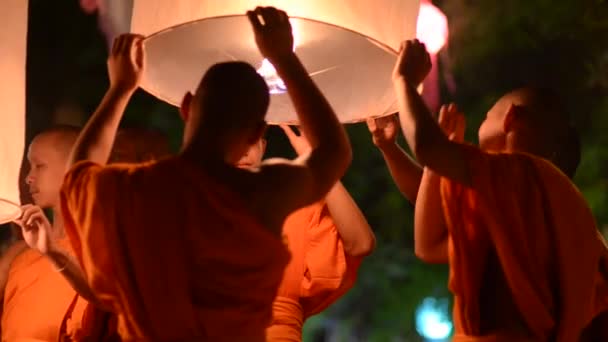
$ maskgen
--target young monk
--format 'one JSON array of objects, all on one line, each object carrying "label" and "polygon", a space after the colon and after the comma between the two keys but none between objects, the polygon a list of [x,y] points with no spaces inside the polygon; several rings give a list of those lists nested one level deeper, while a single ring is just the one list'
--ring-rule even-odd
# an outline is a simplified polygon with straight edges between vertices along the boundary
[{"label": "young monk", "polygon": [[[454,319],[456,331],[455,341],[578,341],[583,330],[592,321],[596,288],[596,279],[604,246],[598,237],[593,216],[583,197],[567,176],[549,162],[559,149],[557,137],[567,134],[568,128],[564,120],[551,111],[535,108],[529,111],[513,102],[500,102],[490,111],[479,132],[480,148],[458,143],[458,124],[453,124],[453,132],[446,136],[430,115],[415,88],[430,67],[430,59],[423,45],[416,40],[404,43],[393,77],[401,111],[401,125],[408,144],[425,169],[417,200],[415,220],[416,238],[424,238],[425,253],[429,259],[443,260],[448,255],[450,264],[450,288],[455,297]],[[458,118],[456,111],[445,113]],[[455,123],[459,119],[446,119]]]},{"label": "young monk", "polygon": [[272,304],[289,256],[280,236],[284,220],[291,212],[321,200],[344,173],[350,162],[352,154],[347,136],[328,103],[321,94],[293,51],[293,39],[287,14],[272,8],[259,8],[248,13],[260,51],[272,63],[287,86],[303,129],[312,147],[311,152],[293,161],[275,160],[264,162],[257,171],[240,169],[234,166],[251,144],[260,139],[266,125],[264,119],[269,101],[268,87],[251,65],[239,62],[217,64],[207,71],[195,93],[185,95],[180,111],[185,122],[184,141],[179,156],[155,163],[127,166],[105,166],[122,114],[130,96],[137,88],[144,66],[142,39],[135,35],[123,35],[115,41],[109,60],[111,87],[81,134],[72,153],[71,169],[66,176],[62,190],[62,207],[68,233],[93,291],[104,306],[110,308],[118,317],[118,330],[123,340],[200,341],[265,341],[265,328],[270,324]]},{"label": "young monk", "polygon": [[[273,304],[273,317],[272,322],[266,332],[267,341],[302,341],[302,328],[307,318],[322,311],[351,289],[356,279],[357,270],[363,258],[371,253],[375,245],[375,237],[367,221],[357,205],[342,184],[338,181],[327,195],[325,199],[297,211],[289,216],[283,226],[283,238],[291,253],[291,259],[285,270],[278,292]],[[261,165],[266,146],[266,140],[262,138],[250,147],[248,151],[236,164],[242,168],[257,169]],[[310,146],[304,136],[296,134],[289,126],[281,126],[297,154],[302,156],[310,152]]]},{"label": "young monk", "polygon": [[[58,335],[80,336],[82,328],[81,321],[87,302],[77,294],[70,284],[83,295],[91,299],[92,295],[79,267],[72,257],[68,242],[63,229],[62,218],[57,209],[59,205],[59,192],[69,153],[80,131],[78,127],[66,126],[57,126],[43,132],[34,138],[28,150],[28,158],[30,170],[26,179],[36,205],[23,206],[23,216],[18,222],[23,228],[24,241],[17,241],[7,250],[0,261],[2,266],[6,268],[0,275],[5,276],[6,281],[0,285],[7,295],[5,303],[7,308],[2,315],[2,332],[3,340],[30,339],[45,341],[56,341]],[[111,157],[115,162],[147,159],[168,154],[168,146],[162,144],[163,140],[156,135],[153,143],[147,143],[148,150],[145,154],[140,140],[150,134],[143,131],[130,129],[121,131]],[[51,209],[54,217],[53,224],[49,223],[41,208]],[[69,316],[64,319],[64,314],[69,310]],[[32,223],[26,227],[25,221]],[[27,250],[27,243],[32,248]]]},{"label": "young monk", "polygon": [[[30,168],[26,180],[35,204],[22,206],[23,216],[17,222],[21,227],[32,225],[44,225],[41,234],[48,235],[55,243],[40,243],[40,235],[28,233],[30,228],[24,230],[24,241],[18,241],[12,245],[2,259],[2,263],[7,267],[2,274],[6,274],[6,281],[2,287],[4,298],[1,327],[3,341],[33,340],[42,341],[57,341],[62,319],[76,293],[62,274],[71,270],[61,266],[53,265],[52,261],[44,257],[44,253],[57,248],[63,248],[69,251],[69,245],[63,229],[63,222],[59,210],[59,192],[69,154],[79,132],[78,128],[67,126],[57,126],[36,136],[30,145],[27,156]],[[51,225],[41,209],[52,209],[54,219]],[[82,301],[73,309],[81,315],[87,302]],[[70,329],[77,329],[81,322],[72,319],[68,324]],[[28,249],[26,243],[35,248]]]}]

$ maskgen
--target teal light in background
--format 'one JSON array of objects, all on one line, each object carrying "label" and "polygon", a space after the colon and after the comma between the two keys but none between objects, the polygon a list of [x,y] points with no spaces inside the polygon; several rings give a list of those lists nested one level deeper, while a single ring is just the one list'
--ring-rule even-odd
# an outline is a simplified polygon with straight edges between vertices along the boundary
[{"label": "teal light in background", "polygon": [[439,299],[432,297],[426,297],[416,311],[416,329],[419,334],[428,341],[439,342],[447,341],[453,330],[453,324],[451,320],[451,316],[448,309],[449,303],[447,299]]}]

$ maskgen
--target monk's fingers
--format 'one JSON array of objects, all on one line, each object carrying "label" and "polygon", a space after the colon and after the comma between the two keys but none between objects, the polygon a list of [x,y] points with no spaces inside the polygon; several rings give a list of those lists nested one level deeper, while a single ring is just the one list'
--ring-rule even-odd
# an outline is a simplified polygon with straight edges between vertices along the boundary
[{"label": "monk's fingers", "polygon": [[273,28],[280,24],[280,16],[277,9],[276,9],[272,7],[263,7],[261,10],[262,17],[265,23],[265,26],[269,28]]},{"label": "monk's fingers", "polygon": [[247,12],[247,15],[251,24],[256,32],[262,30],[263,26],[260,20],[259,13],[256,8],[256,10]]},{"label": "monk's fingers", "polygon": [[450,115],[446,112],[448,112],[448,108],[446,105],[442,105],[440,108],[438,118],[438,122],[442,127],[446,124],[447,124],[448,117],[446,116]]},{"label": "monk's fingers", "polygon": [[119,48],[121,39],[123,37],[119,36],[113,40],[113,42],[111,50],[111,55],[112,55],[116,54]]},{"label": "monk's fingers", "polygon": [[280,127],[284,132],[287,137],[290,141],[293,141],[299,138],[298,134],[297,134],[291,126],[285,124],[281,124]]},{"label": "monk's fingers", "polygon": [[113,51],[113,55],[118,55],[122,54],[122,51],[124,51],[124,48],[127,43],[127,35],[125,34],[123,34],[116,38],[116,41],[115,48]]},{"label": "monk's fingers", "polygon": [[377,130],[376,119],[370,117],[366,119],[366,124],[368,128],[369,131],[373,133],[373,132]]}]

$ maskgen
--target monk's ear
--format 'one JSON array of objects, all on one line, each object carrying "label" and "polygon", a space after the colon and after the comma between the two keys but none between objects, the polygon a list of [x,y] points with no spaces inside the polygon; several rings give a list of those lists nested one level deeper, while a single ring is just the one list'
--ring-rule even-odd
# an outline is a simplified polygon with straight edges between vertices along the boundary
[{"label": "monk's ear", "polygon": [[193,96],[191,92],[187,92],[184,96],[179,110],[180,114],[180,116],[184,122],[187,122],[189,118],[190,113],[190,109],[192,102]]},{"label": "monk's ear", "polygon": [[260,140],[261,147],[262,151],[265,151],[266,149],[267,144],[267,140],[266,139],[262,137]]},{"label": "monk's ear", "polygon": [[519,118],[520,115],[522,115],[521,111],[522,109],[521,107],[514,104],[510,104],[505,115],[504,121],[503,124],[503,129],[505,133],[511,132],[514,128],[515,124]]},{"label": "monk's ear", "polygon": [[266,122],[264,121],[257,125],[257,126],[252,137],[255,140],[251,141],[252,144],[257,142],[260,140],[264,140],[264,145],[265,141],[264,137],[266,132],[267,126]]}]

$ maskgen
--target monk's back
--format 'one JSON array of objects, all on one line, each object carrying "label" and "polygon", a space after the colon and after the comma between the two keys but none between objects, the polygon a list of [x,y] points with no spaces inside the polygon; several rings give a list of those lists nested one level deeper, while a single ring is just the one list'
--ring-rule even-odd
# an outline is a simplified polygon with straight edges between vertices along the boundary
[{"label": "monk's back", "polygon": [[441,186],[445,212],[451,221],[450,286],[455,295],[455,323],[457,333],[468,336],[484,336],[493,335],[550,340],[575,341],[589,321],[601,246],[591,211],[581,194],[569,179],[548,161],[525,154],[490,154],[471,149],[468,156],[473,178],[471,188],[466,188],[445,180]]},{"label": "monk's back", "polygon": [[[76,166],[68,176],[78,178],[79,168],[91,167],[82,174],[93,174],[101,191],[96,201],[101,220],[84,222],[80,239],[96,240],[100,248],[109,248],[110,260],[88,260],[100,272],[89,272],[89,281],[97,292],[108,298],[118,315],[119,332],[124,339],[145,337],[153,340],[250,341],[263,340],[265,327],[271,320],[271,306],[288,259],[288,253],[281,240],[257,222],[239,196],[203,173],[202,169],[178,157],[140,166],[119,166],[102,168],[98,166]],[[95,228],[104,234],[94,233]]]}]

